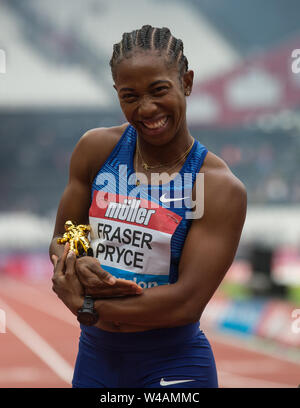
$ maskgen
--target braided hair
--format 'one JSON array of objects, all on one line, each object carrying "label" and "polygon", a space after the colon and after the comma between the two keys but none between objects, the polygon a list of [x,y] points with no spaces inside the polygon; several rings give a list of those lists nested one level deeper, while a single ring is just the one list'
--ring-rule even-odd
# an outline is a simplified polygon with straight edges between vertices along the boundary
[{"label": "braided hair", "polygon": [[157,50],[160,54],[164,53],[167,57],[166,62],[171,65],[176,64],[177,63],[180,77],[188,70],[188,63],[187,59],[183,53],[183,44],[182,40],[175,38],[171,33],[169,29],[165,27],[161,28],[152,27],[151,25],[144,25],[141,29],[135,30],[129,33],[124,33],[121,41],[113,46],[113,53],[110,62],[111,69],[113,78],[115,78],[115,69],[117,64],[121,62],[124,58],[128,58],[132,56],[135,51]]}]

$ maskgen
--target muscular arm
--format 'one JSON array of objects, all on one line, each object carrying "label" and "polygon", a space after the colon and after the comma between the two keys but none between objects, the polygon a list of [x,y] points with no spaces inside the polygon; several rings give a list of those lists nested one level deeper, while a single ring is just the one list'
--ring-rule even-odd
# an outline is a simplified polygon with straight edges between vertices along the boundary
[{"label": "muscular arm", "polygon": [[120,331],[130,330],[130,325],[142,326],[150,328],[171,327],[182,325],[197,321],[200,317],[206,305],[216,290],[233,261],[238,246],[246,212],[246,191],[241,182],[232,175],[228,170],[218,168],[205,174],[205,191],[204,216],[200,219],[193,221],[184,246],[179,266],[179,280],[174,284],[150,288],[137,298],[131,297],[116,299],[99,300],[95,302],[100,318],[98,326],[102,327],[107,322],[120,322]]},{"label": "muscular arm", "polygon": [[61,199],[60,202],[57,213],[53,237],[49,249],[50,258],[52,261],[52,255],[62,256],[64,246],[57,244],[57,238],[62,236],[65,232],[64,225],[68,219],[80,224],[86,224],[88,221],[88,212],[90,196],[91,174],[89,165],[87,160],[89,156],[88,148],[89,142],[87,139],[90,138],[89,133],[86,133],[80,140],[76,146],[72,155],[70,163],[69,180]]},{"label": "muscular arm", "polygon": [[88,224],[88,217],[91,195],[91,186],[94,178],[100,168],[115,146],[124,130],[128,124],[126,123],[120,127],[92,129],[86,132],[80,139],[76,145],[71,157],[69,169],[69,179],[59,204],[54,231],[53,238],[49,250],[50,259],[53,254],[61,256],[63,252],[63,247],[56,243],[57,238],[62,236],[65,232],[64,225],[65,221],[69,219],[77,224]]},{"label": "muscular arm", "polygon": [[[77,144],[71,157],[69,179],[68,183],[61,199],[57,213],[55,228],[49,251],[50,258],[55,267],[58,259],[63,255],[64,246],[57,243],[57,238],[62,236],[65,232],[64,225],[67,220],[70,220],[76,224],[88,224],[89,220],[89,211],[91,196],[91,184],[99,169],[111,152],[128,124],[126,122],[124,125],[111,128],[92,129],[85,134]],[[102,268],[97,259],[90,257],[83,257],[77,259],[73,266],[76,271],[77,278],[84,287],[86,294],[90,294],[108,297],[114,296],[135,295],[140,294],[143,290],[134,282],[122,280],[118,280]],[[56,279],[54,283],[53,289],[56,293],[60,293],[60,296],[63,301],[63,293],[67,292],[63,289],[63,282]]]}]

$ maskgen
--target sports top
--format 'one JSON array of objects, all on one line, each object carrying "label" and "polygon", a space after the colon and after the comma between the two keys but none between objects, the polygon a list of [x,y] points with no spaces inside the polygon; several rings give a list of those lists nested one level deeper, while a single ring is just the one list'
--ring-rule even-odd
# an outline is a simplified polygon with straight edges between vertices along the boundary
[{"label": "sports top", "polygon": [[89,219],[91,227],[90,241],[95,257],[99,259],[102,267],[116,277],[132,280],[144,288],[176,282],[178,275],[178,266],[184,242],[192,221],[192,188],[208,150],[196,140],[181,169],[177,176],[167,183],[158,185],[136,184],[136,177],[133,162],[137,136],[136,130],[129,124],[119,141],[97,174],[92,185],[92,201],[89,213]]},{"label": "sports top", "polygon": [[[178,267],[183,245],[192,221],[190,217],[192,206],[192,188],[208,150],[196,140],[181,169],[173,179],[167,183],[158,185],[136,184],[136,176],[133,164],[134,154],[136,146],[137,131],[129,124],[122,136],[94,179],[92,186],[89,220],[91,227],[90,240],[94,256],[100,261],[101,267],[116,277],[134,281],[145,289],[159,285],[171,284],[177,281],[178,275]],[[151,344],[157,344],[161,345],[164,341],[169,344],[171,340],[178,341],[188,338],[199,331],[199,322],[184,326],[169,328],[156,329],[140,332],[108,332],[93,326],[87,326],[81,325],[81,342],[92,344],[107,344],[111,347],[119,348],[122,343],[126,348],[128,343],[135,349]]]}]

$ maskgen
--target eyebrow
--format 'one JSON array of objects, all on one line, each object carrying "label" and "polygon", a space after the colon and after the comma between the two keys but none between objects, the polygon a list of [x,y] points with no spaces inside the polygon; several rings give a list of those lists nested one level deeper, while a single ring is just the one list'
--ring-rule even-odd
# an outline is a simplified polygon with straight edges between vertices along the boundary
[{"label": "eyebrow", "polygon": [[149,85],[149,88],[154,86],[158,84],[165,83],[166,83],[170,84],[170,81],[166,80],[158,80],[154,82]]},{"label": "eyebrow", "polygon": [[[149,86],[148,88],[150,88],[156,85],[164,83],[170,84],[170,81],[166,80],[159,80],[152,82]],[[120,92],[125,91],[134,91],[134,88],[122,88],[121,87]]]}]

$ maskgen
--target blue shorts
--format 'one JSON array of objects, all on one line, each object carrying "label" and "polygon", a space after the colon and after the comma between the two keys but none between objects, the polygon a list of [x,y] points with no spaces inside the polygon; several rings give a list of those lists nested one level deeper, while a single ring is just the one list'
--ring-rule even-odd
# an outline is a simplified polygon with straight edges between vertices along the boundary
[{"label": "blue shorts", "polygon": [[72,384],[74,388],[173,388],[213,388],[218,387],[217,373],[212,349],[206,337],[199,327],[199,322],[184,326],[151,330],[142,332],[118,333],[107,332],[94,327],[81,326],[81,333],[78,352]]}]

